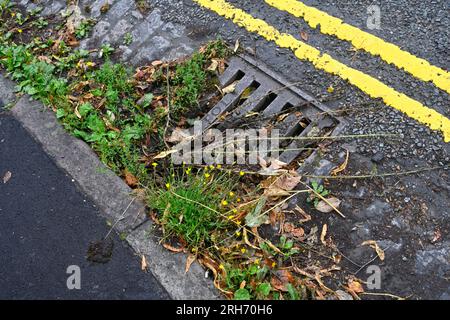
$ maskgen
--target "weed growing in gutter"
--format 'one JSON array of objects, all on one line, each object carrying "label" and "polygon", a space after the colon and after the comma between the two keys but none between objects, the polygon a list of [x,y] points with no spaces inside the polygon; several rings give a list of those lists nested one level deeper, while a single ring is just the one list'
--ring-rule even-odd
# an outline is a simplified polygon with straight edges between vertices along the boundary
[{"label": "weed growing in gutter", "polygon": [[[221,40],[210,42],[186,60],[171,62],[154,61],[149,65],[132,70],[120,63],[113,63],[114,48],[108,45],[94,51],[76,50],[77,38],[85,38],[91,25],[86,22],[69,34],[64,21],[48,20],[16,10],[7,0],[0,0],[0,65],[17,84],[18,93],[28,94],[52,109],[67,131],[88,143],[97,153],[100,159],[132,187],[145,193],[151,217],[161,226],[164,244],[169,250],[185,251],[213,273],[215,286],[228,298],[241,299],[305,299],[323,296],[323,284],[293,275],[289,269],[289,259],[301,250],[292,239],[282,236],[269,240],[259,235],[257,227],[247,225],[246,216],[264,216],[268,211],[275,212],[275,207],[265,209],[275,202],[266,201],[255,181],[245,175],[217,166],[200,167],[174,166],[166,159],[155,162],[154,157],[165,148],[164,133],[168,126],[181,126],[188,116],[194,118],[203,114],[199,99],[207,92],[216,91],[217,75],[221,71],[210,67],[213,63],[225,65],[225,59],[232,53]],[[36,26],[51,35],[47,38],[35,35]],[[279,182],[279,177],[273,177],[267,185],[274,185]],[[293,231],[300,235],[301,228]],[[170,105],[170,118],[167,122]]]}]

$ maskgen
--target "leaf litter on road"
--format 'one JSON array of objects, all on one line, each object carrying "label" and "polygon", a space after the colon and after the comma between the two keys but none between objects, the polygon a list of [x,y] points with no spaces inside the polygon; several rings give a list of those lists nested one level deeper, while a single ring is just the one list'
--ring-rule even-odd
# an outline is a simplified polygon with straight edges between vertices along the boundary
[{"label": "leaf litter on road", "polygon": [[3,179],[3,183],[5,184],[11,179],[12,175],[13,174],[9,171],[8,171],[4,174]]}]

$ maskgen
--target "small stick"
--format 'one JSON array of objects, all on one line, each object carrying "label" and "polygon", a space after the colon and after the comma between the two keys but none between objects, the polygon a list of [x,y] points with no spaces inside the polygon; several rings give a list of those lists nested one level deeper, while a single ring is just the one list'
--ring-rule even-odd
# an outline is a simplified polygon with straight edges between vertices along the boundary
[{"label": "small stick", "polygon": [[398,173],[373,174],[361,175],[351,175],[329,176],[324,176],[308,175],[304,175],[302,176],[308,178],[325,179],[366,179],[370,178],[381,177],[398,176],[407,175],[423,172],[436,170],[441,169],[448,169],[448,167],[442,166],[438,166],[440,167],[424,168],[423,168],[415,170],[398,172]]},{"label": "small stick", "polygon": [[164,127],[163,139],[167,149],[170,149],[170,147],[166,140],[166,135],[168,127],[170,123],[170,90],[169,71],[169,66],[167,66],[166,76],[167,88],[167,104],[168,108],[167,113],[167,118],[165,128]]},{"label": "small stick", "polygon": [[378,293],[364,292],[360,294],[364,295],[381,296],[385,296],[390,297],[394,299],[401,300],[405,300],[409,298],[411,296],[409,296],[405,298],[395,295],[387,293]]},{"label": "small stick", "polygon": [[113,229],[117,224],[118,222],[122,220],[125,214],[128,210],[129,208],[136,198],[135,196],[129,203],[125,210],[123,212],[111,227],[110,229],[104,238],[105,239],[107,239]]}]

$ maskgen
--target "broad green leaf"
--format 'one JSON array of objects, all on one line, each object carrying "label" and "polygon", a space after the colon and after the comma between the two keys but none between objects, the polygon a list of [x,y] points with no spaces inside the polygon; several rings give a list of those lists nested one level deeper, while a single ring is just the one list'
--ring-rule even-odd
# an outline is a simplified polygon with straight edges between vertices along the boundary
[{"label": "broad green leaf", "polygon": [[291,300],[299,300],[299,295],[297,291],[294,286],[290,283],[286,285],[286,287],[290,296]]},{"label": "broad green leaf", "polygon": [[57,109],[56,113],[56,117],[59,119],[65,116],[66,114],[65,110],[63,109]]},{"label": "broad green leaf", "polygon": [[143,99],[142,106],[144,108],[148,108],[146,107],[150,106],[151,102],[152,102],[153,98],[154,97],[152,93],[149,93],[145,95]]},{"label": "broad green leaf", "polygon": [[260,284],[259,284],[257,288],[257,292],[264,297],[267,297],[269,294],[271,290],[271,285],[269,283],[265,282]]},{"label": "broad green leaf", "polygon": [[234,294],[234,299],[237,300],[250,300],[251,298],[250,294],[248,290],[244,288],[240,289],[238,289]]},{"label": "broad green leaf", "polygon": [[252,212],[246,216],[245,220],[248,227],[257,227],[263,224],[267,219],[267,215],[261,214],[261,212],[265,205],[267,200],[267,198],[263,196],[259,200],[256,206]]},{"label": "broad green leaf", "polygon": [[84,103],[78,108],[79,114],[83,117],[84,117],[89,114],[90,111],[94,110],[93,106],[89,103]]}]

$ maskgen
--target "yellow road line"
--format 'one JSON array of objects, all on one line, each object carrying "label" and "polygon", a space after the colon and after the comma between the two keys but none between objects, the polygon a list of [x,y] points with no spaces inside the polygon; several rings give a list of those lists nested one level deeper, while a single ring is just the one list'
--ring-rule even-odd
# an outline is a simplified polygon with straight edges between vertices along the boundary
[{"label": "yellow road line", "polygon": [[341,20],[313,7],[308,6],[301,2],[296,0],[265,0],[266,3],[280,10],[288,12],[296,17],[302,18],[314,29],[319,27],[322,33],[335,36],[340,39],[350,42],[355,48],[363,50],[373,55],[378,56],[386,62],[406,71],[415,77],[426,82],[431,81],[439,88],[450,94],[450,73],[440,68],[430,64],[428,61],[417,57],[403,50],[395,44],[389,43],[369,33],[348,24]]},{"label": "yellow road line", "polygon": [[351,68],[340,62],[334,59],[329,54],[323,54],[317,49],[297,39],[290,34],[282,33],[261,19],[257,19],[242,10],[235,7],[223,0],[193,0],[200,5],[211,10],[224,17],[231,20],[239,26],[244,27],[247,31],[259,34],[267,40],[272,41],[282,48],[289,48],[301,60],[306,60],[312,63],[316,68],[338,76],[347,81],[366,93],[373,98],[380,98],[388,105],[404,113],[410,117],[434,130],[440,130],[443,134],[445,142],[450,142],[450,120],[434,110],[425,106],[419,102],[397,91],[374,78],[358,70]]}]

